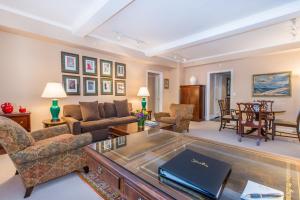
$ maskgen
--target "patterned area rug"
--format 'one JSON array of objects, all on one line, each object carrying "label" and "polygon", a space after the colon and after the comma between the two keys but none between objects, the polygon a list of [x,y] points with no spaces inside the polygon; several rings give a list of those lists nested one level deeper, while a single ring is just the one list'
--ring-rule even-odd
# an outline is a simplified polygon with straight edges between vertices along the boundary
[{"label": "patterned area rug", "polygon": [[122,199],[120,195],[113,190],[107,183],[99,179],[99,177],[94,173],[90,171],[88,174],[86,174],[82,172],[77,172],[78,176],[86,183],[100,196],[104,199],[107,200],[120,200]]}]

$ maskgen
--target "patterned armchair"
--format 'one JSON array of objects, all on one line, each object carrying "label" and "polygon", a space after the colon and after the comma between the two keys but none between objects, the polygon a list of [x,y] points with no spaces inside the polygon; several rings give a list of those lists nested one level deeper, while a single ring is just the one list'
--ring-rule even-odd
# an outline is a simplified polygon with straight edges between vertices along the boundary
[{"label": "patterned armchair", "polygon": [[81,148],[91,143],[92,137],[90,133],[79,135],[70,134],[67,125],[63,125],[44,129],[29,133],[25,129],[15,122],[5,117],[0,117],[0,143],[4,148],[13,162],[17,170],[16,174],[20,174],[26,188],[25,198],[30,196],[34,186],[52,179],[65,175],[69,173],[83,168],[86,174],[89,170],[86,163],[86,154]]},{"label": "patterned armchair", "polygon": [[192,121],[193,115],[194,105],[188,104],[171,104],[170,107],[170,113],[162,112],[158,113],[154,113],[154,116],[156,121],[166,123],[173,124],[175,125],[174,130],[177,132],[182,132],[186,129],[189,133],[189,126],[191,119]]}]

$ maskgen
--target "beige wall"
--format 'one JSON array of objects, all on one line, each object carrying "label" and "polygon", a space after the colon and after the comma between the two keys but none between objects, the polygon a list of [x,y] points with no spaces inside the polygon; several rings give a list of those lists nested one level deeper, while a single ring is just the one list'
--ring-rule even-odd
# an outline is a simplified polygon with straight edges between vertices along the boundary
[{"label": "beige wall", "polygon": [[[98,100],[99,102],[112,101],[115,99],[123,99],[127,98],[134,104],[134,108],[140,107],[140,100],[136,95],[140,86],[146,85],[146,70],[153,70],[163,72],[164,78],[170,78],[170,83],[175,82],[173,74],[178,72],[174,69],[165,67],[147,65],[128,60],[117,59],[112,55],[104,55],[97,52],[76,48],[57,43],[27,37],[0,31],[0,103],[7,102],[11,102],[15,105],[21,105],[26,107],[32,114],[32,129],[34,130],[42,127],[41,121],[50,117],[49,108],[51,103],[51,99],[44,99],[40,97],[43,90],[47,82],[62,82],[60,51],[64,51],[80,54],[80,68],[81,66],[81,56],[88,56],[126,63],[127,67],[127,77],[126,81],[127,87],[127,97],[103,96],[101,95],[92,97],[80,96],[71,96],[65,99],[60,100],[58,104],[62,105],[72,103],[78,103],[78,101],[87,101]],[[164,110],[168,110],[169,104],[178,100],[170,92],[178,88],[171,87],[169,90],[164,90],[163,97],[163,106]],[[81,83],[81,92],[82,90],[82,81]]]},{"label": "beige wall", "polygon": [[287,112],[277,117],[291,120],[295,120],[298,112],[300,108],[300,51],[292,52],[281,54],[258,57],[249,58],[245,59],[212,64],[187,68],[184,69],[184,81],[187,85],[192,74],[198,78],[198,83],[201,84],[207,85],[207,78],[208,72],[214,72],[228,70],[233,70],[232,79],[232,89],[231,104],[233,108],[237,102],[247,101],[251,101],[258,98],[252,97],[252,75],[255,74],[268,73],[286,71],[292,71],[292,97],[263,98],[266,99],[273,99],[275,102],[274,109],[285,110]]}]

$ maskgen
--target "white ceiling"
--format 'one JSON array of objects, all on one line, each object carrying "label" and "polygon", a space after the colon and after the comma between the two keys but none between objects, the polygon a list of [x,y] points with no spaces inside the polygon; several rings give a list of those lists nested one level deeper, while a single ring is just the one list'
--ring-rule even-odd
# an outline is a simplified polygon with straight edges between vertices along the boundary
[{"label": "white ceiling", "polygon": [[159,0],[0,0],[0,26],[6,27],[41,35],[93,48],[127,56],[143,59],[174,66],[174,62],[180,62],[187,66],[208,63],[212,61],[225,60],[228,55],[239,54],[243,52],[254,52],[263,49],[271,49],[276,52],[276,45],[281,51],[283,45],[291,49],[290,43],[298,44],[300,39],[297,35],[291,36],[291,19],[300,17],[300,0],[294,0]]}]

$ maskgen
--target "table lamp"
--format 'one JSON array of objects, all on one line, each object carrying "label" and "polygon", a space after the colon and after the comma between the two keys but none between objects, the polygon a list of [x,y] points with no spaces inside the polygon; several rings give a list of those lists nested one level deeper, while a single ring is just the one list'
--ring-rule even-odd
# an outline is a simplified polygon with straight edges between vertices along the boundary
[{"label": "table lamp", "polygon": [[141,101],[142,107],[143,108],[141,109],[146,110],[146,97],[150,96],[149,92],[147,88],[148,87],[140,87],[139,91],[138,92],[137,96],[142,97],[142,103]]},{"label": "table lamp", "polygon": [[49,82],[46,86],[41,96],[43,98],[51,98],[52,100],[52,105],[50,108],[50,110],[52,117],[51,121],[57,121],[61,120],[59,118],[60,107],[58,105],[58,98],[63,98],[67,97],[67,96],[61,83]]}]

